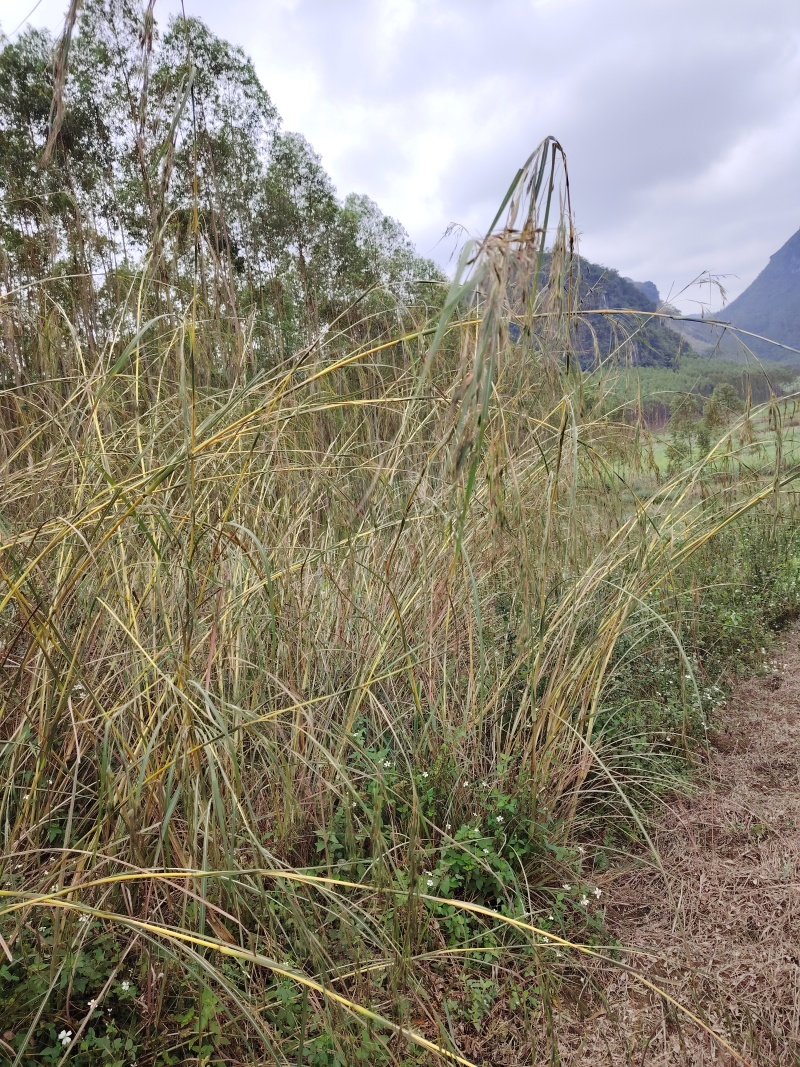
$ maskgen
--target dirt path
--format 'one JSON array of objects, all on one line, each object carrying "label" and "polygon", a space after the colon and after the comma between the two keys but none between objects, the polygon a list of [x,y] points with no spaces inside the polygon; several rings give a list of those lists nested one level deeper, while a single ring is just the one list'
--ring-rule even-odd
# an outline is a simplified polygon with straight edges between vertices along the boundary
[{"label": "dirt path", "polygon": [[[661,875],[648,868],[615,872],[607,881],[607,923],[620,942],[658,955],[658,964],[643,956],[633,961],[643,973],[656,974],[671,995],[711,1023],[753,1065],[768,1067],[800,1066],[800,633],[796,629],[785,638],[773,674],[740,684],[719,716],[720,731],[710,736],[709,759],[694,796],[674,799],[653,832],[669,881],[668,892]],[[674,1013],[623,973],[598,978],[608,1007],[563,1034],[562,1053],[564,1065],[610,1064],[661,1067],[665,1065],[726,1065],[738,1062],[691,1023],[676,1020]]]}]

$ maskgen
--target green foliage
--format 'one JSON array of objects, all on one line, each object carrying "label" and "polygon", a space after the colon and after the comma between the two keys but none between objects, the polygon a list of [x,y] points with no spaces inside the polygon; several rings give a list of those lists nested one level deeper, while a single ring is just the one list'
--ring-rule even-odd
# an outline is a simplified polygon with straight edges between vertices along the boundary
[{"label": "green foliage", "polygon": [[[76,924],[71,919],[66,925],[55,916],[41,916],[38,927],[28,925],[17,929],[14,937],[8,924],[3,932],[15,946],[15,959],[0,966],[0,1001],[4,1006],[4,1029],[12,1034],[11,1049],[35,1056],[40,1063],[58,1063],[69,1045],[71,1062],[81,1067],[102,1063],[122,1067],[136,1058],[140,1048],[136,979],[121,964],[122,949],[116,933],[104,929],[97,923]],[[48,1016],[37,1021],[37,1007],[44,997],[48,1000]],[[84,1024],[79,1036],[77,1018]],[[27,1033],[29,1025],[34,1029],[29,1038]]]},{"label": "green foliage", "polygon": [[[740,525],[726,529],[693,557],[678,589],[669,589],[651,606],[664,616],[679,608],[676,630],[681,642],[677,646],[649,610],[641,613],[617,647],[617,660],[598,725],[605,749],[611,748],[615,773],[626,782],[626,795],[646,804],[649,797],[671,787],[670,771],[686,774],[687,741],[704,735],[707,726],[717,718],[734,679],[769,669],[769,654],[777,633],[800,614],[800,532],[789,514],[776,517],[764,514],[747,518]],[[606,801],[613,809],[619,801],[610,792]]]},{"label": "green foliage", "polygon": [[[82,7],[70,54],[65,117],[49,168],[39,166],[47,135],[52,89],[52,40],[43,32],[28,30],[0,50],[0,286],[7,295],[8,325],[0,339],[0,382],[56,378],[72,372],[75,339],[91,356],[102,336],[112,331],[132,272],[141,269],[151,282],[142,288],[141,320],[158,319],[166,333],[177,330],[190,309],[205,322],[204,345],[194,351],[195,380],[230,382],[242,373],[246,343],[251,366],[271,366],[300,350],[345,314],[350,304],[372,286],[382,291],[370,308],[396,322],[397,305],[420,300],[419,279],[435,282],[430,295],[440,304],[441,273],[428,261],[417,257],[403,228],[364,196],[340,201],[317,155],[299,134],[281,134],[279,116],[244,52],[215,36],[199,18],[173,17],[162,35],[150,8],[131,1],[90,0]],[[46,330],[33,329],[43,299],[49,310]],[[51,279],[33,293],[32,284]],[[147,383],[152,391],[156,367]]]},{"label": "green foliage", "polygon": [[706,402],[703,409],[705,423],[708,429],[712,431],[728,424],[734,415],[739,414],[744,410],[744,405],[733,385],[727,382],[722,382],[715,387],[711,396]]},{"label": "green foliage", "polygon": [[602,381],[605,410],[610,411],[626,410],[632,419],[641,416],[651,426],[658,428],[667,423],[684,397],[710,398],[718,385],[732,385],[740,402],[746,402],[749,395],[753,404],[765,403],[773,393],[779,396],[792,390],[797,377],[797,368],[793,366],[770,365],[768,372],[756,365],[745,366],[715,358],[682,355],[679,364],[673,368],[647,367],[616,371]]},{"label": "green foliage", "polygon": [[800,609],[800,532],[790,516],[775,518],[764,514],[744,523],[736,531],[725,531],[715,545],[704,550],[693,563],[694,584],[699,595],[684,594],[687,614],[687,643],[702,660],[709,675],[713,676],[731,668],[760,669],[765,661],[765,646],[771,645],[773,635],[798,616]]}]

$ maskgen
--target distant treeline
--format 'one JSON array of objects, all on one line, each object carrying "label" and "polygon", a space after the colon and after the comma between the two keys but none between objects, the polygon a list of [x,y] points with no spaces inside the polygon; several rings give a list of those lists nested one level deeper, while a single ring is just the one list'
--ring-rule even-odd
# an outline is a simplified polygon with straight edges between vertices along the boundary
[{"label": "distant treeline", "polygon": [[647,424],[654,428],[667,424],[672,413],[687,395],[709,398],[719,384],[733,386],[742,402],[746,402],[749,396],[752,404],[764,403],[772,395],[781,396],[793,391],[797,387],[798,367],[771,363],[763,367],[757,364],[746,365],[705,357],[683,356],[675,368],[658,367],[622,368],[602,387],[603,403],[608,410],[624,406],[633,414],[640,414]]}]

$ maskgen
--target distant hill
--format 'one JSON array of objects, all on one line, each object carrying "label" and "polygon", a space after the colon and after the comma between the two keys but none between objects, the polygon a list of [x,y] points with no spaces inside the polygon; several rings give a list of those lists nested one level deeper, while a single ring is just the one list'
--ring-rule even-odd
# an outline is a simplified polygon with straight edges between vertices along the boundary
[{"label": "distant hill", "polygon": [[[800,229],[770,258],[770,262],[746,290],[726,307],[709,317],[729,323],[738,328],[800,350]],[[793,353],[775,345],[749,337],[737,338],[736,334],[706,324],[686,321],[679,324],[679,329],[699,351],[708,352],[717,347],[719,353],[729,358],[743,358],[742,342],[760,358],[781,362],[800,362],[800,351]]]},{"label": "distant hill", "polygon": [[652,282],[635,282],[620,275],[616,270],[580,259],[579,303],[581,312],[590,312],[605,309],[616,309],[642,312],[642,316],[618,315],[585,315],[576,329],[575,342],[581,364],[586,368],[609,358],[636,366],[675,366],[680,354],[692,351],[687,342],[661,319],[647,317],[659,309],[660,300],[657,288]]},{"label": "distant hill", "polygon": [[[716,316],[737,327],[800,350],[800,229],[770,258],[769,263],[748,288]],[[746,343],[762,357],[781,360],[787,357],[784,351],[771,345],[746,338]]]}]

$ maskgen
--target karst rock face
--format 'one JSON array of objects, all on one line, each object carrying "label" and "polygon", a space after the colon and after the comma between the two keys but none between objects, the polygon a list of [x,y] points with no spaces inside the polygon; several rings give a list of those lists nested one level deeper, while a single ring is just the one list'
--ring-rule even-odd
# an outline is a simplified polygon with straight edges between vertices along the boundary
[{"label": "karst rock face", "polygon": [[[766,267],[743,293],[715,316],[739,328],[768,338],[795,349],[800,349],[800,229],[770,258]],[[792,355],[785,350],[747,337],[747,344],[761,356],[782,361]]]}]

